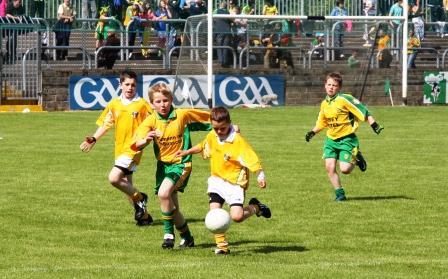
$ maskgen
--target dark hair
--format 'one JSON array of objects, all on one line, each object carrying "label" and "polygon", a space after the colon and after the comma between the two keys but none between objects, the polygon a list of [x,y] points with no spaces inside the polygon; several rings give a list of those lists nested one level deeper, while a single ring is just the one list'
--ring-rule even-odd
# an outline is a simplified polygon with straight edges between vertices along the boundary
[{"label": "dark hair", "polygon": [[231,120],[229,111],[224,107],[220,106],[221,107],[216,107],[211,110],[211,112],[210,117],[211,121],[221,122],[224,121],[227,123],[231,123]]},{"label": "dark hair", "polygon": [[120,76],[120,83],[122,83],[126,78],[133,79],[136,81],[137,81],[137,74],[133,71],[126,70],[122,72]]},{"label": "dark hair", "polygon": [[326,79],[325,77],[325,81],[326,81],[331,78],[332,79],[338,82],[339,86],[342,87],[343,80],[341,74],[334,72],[327,74]]}]

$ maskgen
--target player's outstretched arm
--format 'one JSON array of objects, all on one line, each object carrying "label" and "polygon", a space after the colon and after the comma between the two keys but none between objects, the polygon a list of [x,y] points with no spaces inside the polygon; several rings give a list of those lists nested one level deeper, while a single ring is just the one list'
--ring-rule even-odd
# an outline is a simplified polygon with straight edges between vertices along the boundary
[{"label": "player's outstretched arm", "polygon": [[257,176],[258,186],[262,189],[266,188],[267,184],[265,179],[265,175],[263,170],[261,168],[258,172]]},{"label": "player's outstretched arm", "polygon": [[178,157],[183,157],[187,156],[191,154],[196,154],[201,152],[202,150],[202,148],[201,147],[197,145],[187,150],[180,150],[176,151],[175,156]]},{"label": "player's outstretched arm", "polygon": [[99,127],[95,133],[91,136],[86,136],[85,140],[81,143],[80,148],[82,152],[86,152],[86,153],[90,151],[96,143],[107,131],[105,128],[101,127]]},{"label": "player's outstretched arm", "polygon": [[305,134],[305,140],[308,142],[318,133],[322,130],[321,129],[314,127],[314,128]]},{"label": "player's outstretched arm", "polygon": [[376,134],[380,134],[381,132],[384,128],[383,126],[377,123],[373,117],[374,116],[369,115],[367,118],[367,120],[373,130]]}]

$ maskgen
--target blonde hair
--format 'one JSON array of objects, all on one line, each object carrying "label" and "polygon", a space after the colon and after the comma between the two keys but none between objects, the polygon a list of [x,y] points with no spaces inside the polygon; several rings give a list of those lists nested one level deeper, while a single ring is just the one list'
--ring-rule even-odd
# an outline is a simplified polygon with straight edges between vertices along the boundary
[{"label": "blonde hair", "polygon": [[166,83],[164,83],[160,82],[150,87],[148,91],[148,94],[151,104],[154,100],[154,94],[156,93],[160,93],[172,101],[173,99],[172,92]]}]

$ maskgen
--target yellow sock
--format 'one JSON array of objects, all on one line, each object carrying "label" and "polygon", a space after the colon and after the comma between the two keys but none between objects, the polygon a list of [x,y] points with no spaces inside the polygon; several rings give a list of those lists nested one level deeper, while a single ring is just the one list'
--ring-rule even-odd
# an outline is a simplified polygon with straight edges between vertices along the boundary
[{"label": "yellow sock", "polygon": [[228,250],[228,242],[226,240],[225,234],[221,233],[223,234],[214,234],[215,242],[217,246],[218,249],[222,250],[227,252]]}]

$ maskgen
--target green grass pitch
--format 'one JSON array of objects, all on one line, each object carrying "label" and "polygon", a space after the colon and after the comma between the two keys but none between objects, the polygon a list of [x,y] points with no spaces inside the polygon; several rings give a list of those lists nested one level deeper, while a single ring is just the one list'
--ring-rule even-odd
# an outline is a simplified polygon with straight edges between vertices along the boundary
[{"label": "green grass pitch", "polygon": [[[253,217],[240,224],[232,224],[228,233],[231,252],[230,256],[218,257],[213,254],[213,237],[206,229],[203,221],[208,209],[206,182],[209,172],[209,162],[196,155],[191,179],[185,194],[180,195],[181,206],[196,240],[194,249],[165,251],[161,249],[163,235],[158,202],[153,192],[155,162],[151,147],[146,150],[140,167],[134,176],[135,185],[150,195],[149,210],[156,220],[152,227],[137,227],[133,220],[133,209],[121,193],[108,184],[107,175],[113,163],[113,132],[101,139],[90,153],[84,154],[78,149],[83,137],[93,132],[99,112],[17,113],[0,113],[0,278],[386,278],[448,278],[448,192],[447,165],[448,107],[371,107],[371,112],[386,129],[378,136],[364,122],[358,132],[363,153],[368,163],[368,170],[362,174],[357,168],[350,176],[341,176],[349,201],[342,203],[333,202],[334,194],[326,175],[321,157],[324,134],[319,134],[308,144],[303,136],[315,123],[319,107],[291,107],[254,110],[231,109],[232,118],[262,159],[269,187],[262,191],[252,182],[246,198],[255,196],[270,206],[273,214],[271,220]],[[194,133],[193,142],[198,142],[206,133]]]}]

